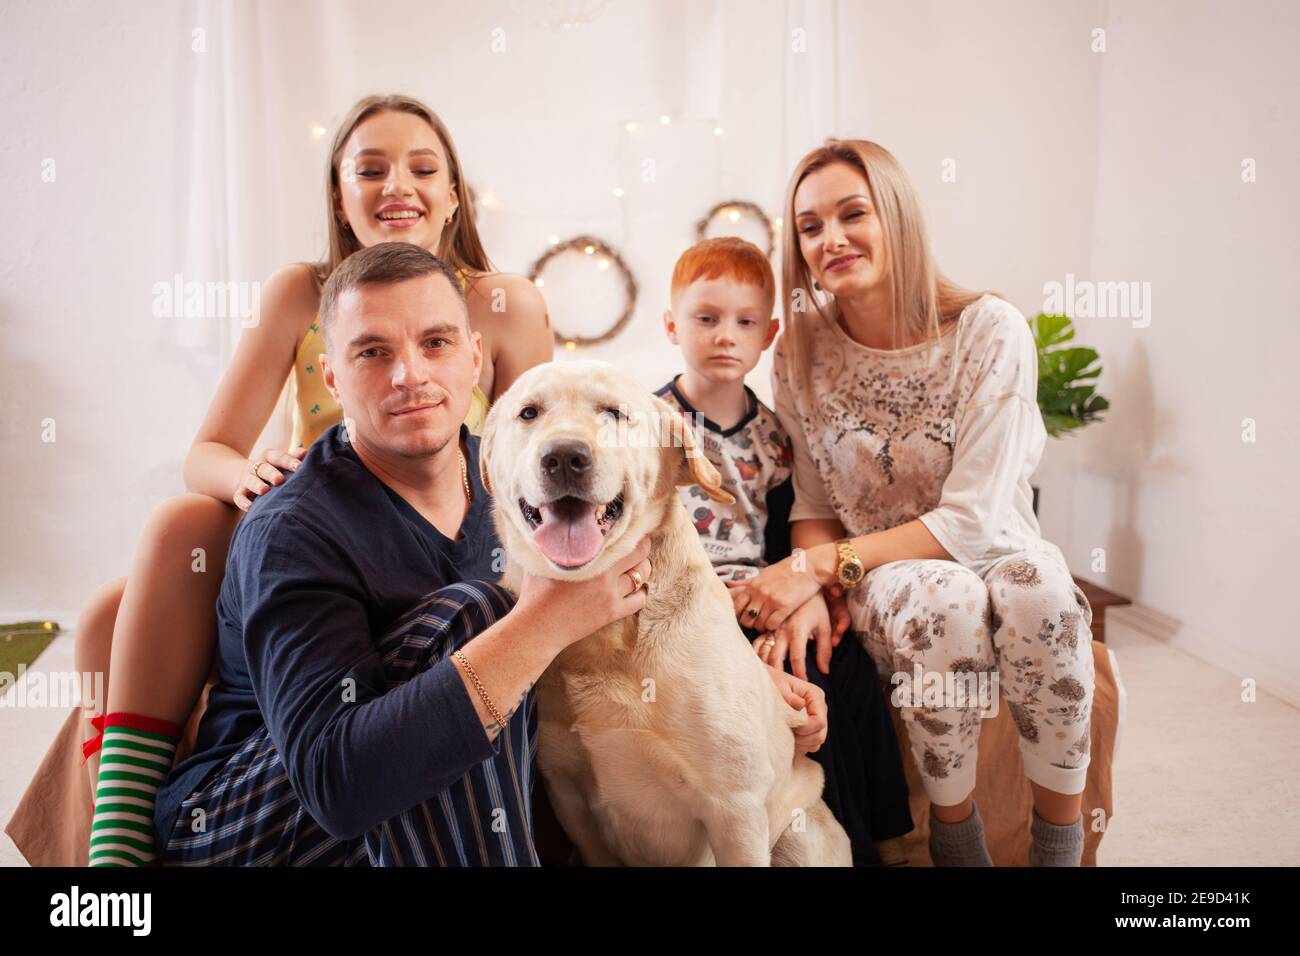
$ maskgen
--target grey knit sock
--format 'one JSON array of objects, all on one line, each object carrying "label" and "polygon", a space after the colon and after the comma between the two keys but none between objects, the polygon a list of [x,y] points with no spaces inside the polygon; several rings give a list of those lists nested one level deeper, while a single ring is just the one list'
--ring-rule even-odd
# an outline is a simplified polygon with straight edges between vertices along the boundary
[{"label": "grey knit sock", "polygon": [[1032,815],[1030,861],[1030,866],[1075,867],[1080,866],[1083,846],[1083,833],[1082,816],[1070,825],[1056,825],[1042,819],[1034,810]]},{"label": "grey knit sock", "polygon": [[935,866],[950,867],[992,867],[993,863],[986,848],[982,823],[976,805],[972,802],[972,813],[967,819],[957,823],[947,823],[937,819],[931,808],[929,844],[930,854]]}]

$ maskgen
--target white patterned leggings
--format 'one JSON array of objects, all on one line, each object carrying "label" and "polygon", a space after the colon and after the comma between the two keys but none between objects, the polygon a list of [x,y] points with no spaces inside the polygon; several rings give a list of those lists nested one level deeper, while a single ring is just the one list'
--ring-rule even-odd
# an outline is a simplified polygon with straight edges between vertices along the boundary
[{"label": "white patterned leggings", "polygon": [[[950,560],[910,560],[891,562],[873,569],[849,599],[853,625],[884,680],[895,682],[888,693],[910,686],[915,693],[898,701],[911,749],[929,799],[940,806],[961,803],[974,789],[982,703],[972,695],[962,697],[956,685],[974,686],[973,676],[984,673],[986,689],[993,675],[1018,729],[1026,774],[1030,780],[1057,793],[1076,794],[1083,791],[1089,758],[1090,720],[1094,681],[1090,606],[1061,559],[1050,552],[1025,551],[996,560],[978,573]],[[946,675],[971,675],[955,681]]]}]

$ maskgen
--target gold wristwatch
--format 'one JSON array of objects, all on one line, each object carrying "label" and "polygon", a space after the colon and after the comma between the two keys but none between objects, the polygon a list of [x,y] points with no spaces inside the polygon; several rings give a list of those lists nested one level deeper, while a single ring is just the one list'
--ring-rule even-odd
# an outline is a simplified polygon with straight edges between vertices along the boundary
[{"label": "gold wristwatch", "polygon": [[835,542],[839,555],[839,561],[837,569],[837,576],[840,583],[846,590],[857,586],[864,579],[866,572],[865,566],[850,543],[849,539],[845,538]]}]

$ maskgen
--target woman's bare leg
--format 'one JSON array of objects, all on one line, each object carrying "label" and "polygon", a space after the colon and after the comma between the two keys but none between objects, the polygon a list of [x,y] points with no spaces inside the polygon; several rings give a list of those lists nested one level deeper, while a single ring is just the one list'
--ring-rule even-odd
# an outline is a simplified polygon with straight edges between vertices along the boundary
[{"label": "woman's bare leg", "polygon": [[[1056,825],[1070,825],[1080,818],[1082,794],[1067,795],[1050,790],[1030,781],[1034,807],[1041,818]],[[964,802],[951,806],[931,805],[936,818],[944,822],[957,823],[970,817],[972,810],[972,801],[968,797]]]},{"label": "woman's bare leg", "polygon": [[[194,707],[208,675],[215,642],[215,607],[231,537],[240,512],[234,507],[203,495],[187,494],[164,501],[148,518],[136,550],[129,576],[105,583],[92,594],[79,618],[74,642],[78,671],[103,674],[103,697],[85,710],[87,738],[97,734],[88,719],[111,711],[138,713],[183,725]],[[87,760],[89,782],[93,797],[99,776],[99,753]]]},{"label": "woman's bare leg", "polygon": [[965,800],[953,805],[942,805],[931,803],[932,812],[935,818],[946,823],[959,823],[969,818],[973,811],[973,803],[969,795]]},{"label": "woman's bare leg", "polygon": [[208,677],[216,638],[215,608],[230,543],[240,512],[232,506],[203,495],[187,494],[167,500],[151,514],[137,548],[114,626],[111,660],[112,678],[107,691],[107,712],[136,712],[184,726]]},{"label": "woman's bare leg", "polygon": [[1070,825],[1079,819],[1082,805],[1082,794],[1066,795],[1048,789],[1031,781],[1034,807],[1040,817],[1047,822],[1057,825]]},{"label": "woman's bare leg", "polygon": [[[86,738],[94,738],[98,732],[90,722],[92,718],[104,715],[114,624],[127,582],[127,578],[117,578],[102,585],[93,592],[82,609],[74,631],[74,659],[77,670],[84,675],[79,687],[95,687],[98,682],[99,696],[82,700],[83,731]],[[99,755],[96,751],[87,761],[88,779],[92,798],[97,784],[99,768]]]},{"label": "woman's bare leg", "polygon": [[106,693],[106,713],[89,846],[89,866],[139,867],[157,862],[154,833],[156,797],[172,763],[185,725],[209,673],[216,638],[215,607],[230,541],[240,511],[205,495],[188,494],[165,501],[149,517],[138,545],[114,623],[111,651],[111,676]]}]

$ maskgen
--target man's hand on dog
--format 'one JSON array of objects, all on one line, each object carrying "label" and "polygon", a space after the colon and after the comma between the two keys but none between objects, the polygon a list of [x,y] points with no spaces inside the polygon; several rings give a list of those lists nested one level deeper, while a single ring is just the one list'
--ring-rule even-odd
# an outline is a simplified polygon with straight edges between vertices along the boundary
[{"label": "man's hand on dog", "polygon": [[646,587],[633,590],[629,572],[636,570],[644,583],[650,580],[653,569],[648,557],[650,544],[648,535],[640,540],[630,553],[596,576],[583,581],[564,581],[524,574],[516,608],[524,607],[537,625],[539,633],[555,636],[560,644],[557,651],[590,635],[606,625],[641,611],[646,604]]},{"label": "man's hand on dog", "polygon": [[793,729],[797,754],[806,754],[817,751],[826,739],[828,730],[827,709],[824,692],[816,686],[768,665],[766,670],[788,705],[796,709],[806,711],[808,719],[800,726]]}]

